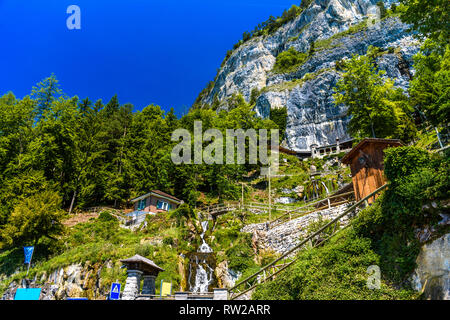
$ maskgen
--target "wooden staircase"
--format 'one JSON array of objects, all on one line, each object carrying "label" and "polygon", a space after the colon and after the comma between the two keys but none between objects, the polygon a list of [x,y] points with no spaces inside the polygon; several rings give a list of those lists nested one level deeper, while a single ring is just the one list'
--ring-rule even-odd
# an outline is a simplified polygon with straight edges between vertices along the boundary
[{"label": "wooden staircase", "polygon": [[321,228],[307,237],[296,246],[283,254],[283,255],[267,265],[263,267],[257,272],[241,281],[228,291],[230,300],[235,300],[240,298],[247,294],[251,293],[257,286],[271,280],[278,275],[286,270],[296,262],[299,258],[290,258],[307,243],[314,240],[322,234],[322,232],[331,226],[334,226],[334,230],[331,235],[326,238],[316,242],[313,246],[313,248],[322,244],[344,229],[338,229],[337,226],[338,222],[344,217],[349,216],[362,206],[368,206],[368,200],[386,189],[388,185],[386,183],[385,185],[376,190],[372,193],[349,208],[344,212]]}]

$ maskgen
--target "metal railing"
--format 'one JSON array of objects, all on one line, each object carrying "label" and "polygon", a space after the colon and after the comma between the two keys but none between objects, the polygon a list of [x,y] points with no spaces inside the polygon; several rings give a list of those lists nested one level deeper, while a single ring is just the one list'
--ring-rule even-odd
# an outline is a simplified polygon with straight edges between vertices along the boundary
[{"label": "metal railing", "polygon": [[[330,201],[339,198],[343,198],[354,195],[354,191],[345,193],[331,196],[327,198],[316,201],[290,211],[283,215],[269,222],[267,227],[272,228],[281,224],[285,222],[302,216],[334,207],[345,204],[351,201],[348,199],[342,201],[336,202],[332,202]],[[308,209],[310,207],[319,205],[325,202],[328,204],[323,206],[316,208],[312,210]]]},{"label": "metal railing", "polygon": [[[351,202],[347,199],[339,202],[332,202],[332,200],[342,198],[344,199],[354,195],[354,191],[350,192],[334,195],[307,203],[299,207],[287,206],[278,205],[274,204],[269,207],[269,205],[264,203],[250,202],[244,203],[244,205],[240,202],[233,202],[218,204],[197,209],[200,214],[204,217],[211,217],[237,210],[247,210],[251,209],[267,211],[269,210],[277,212],[285,212],[283,215],[271,221],[267,222],[269,227],[273,227],[289,220],[311,213]],[[315,208],[313,211],[309,208],[320,205],[322,203],[327,203],[327,205]]]},{"label": "metal railing", "polygon": [[450,147],[450,145],[446,145],[448,146],[435,150],[432,150],[433,153],[437,153],[442,152],[449,149]]},{"label": "metal railing", "polygon": [[[257,272],[253,274],[241,281],[229,290],[230,299],[234,300],[256,288],[259,284],[263,283],[277,275],[286,269],[299,259],[295,258],[291,261],[278,269],[274,272],[270,273],[271,268],[278,265],[279,261],[285,260],[291,256],[308,242],[313,240],[320,235],[321,235],[324,230],[334,225],[334,229],[331,235],[317,243],[313,247],[320,245],[338,233],[337,224],[341,219],[354,211],[362,205],[367,205],[367,201],[375,196],[387,188],[388,184],[385,184],[346,210],[337,217],[306,238],[297,245],[269,264],[263,267]],[[239,288],[244,287],[245,286],[242,292]],[[261,278],[261,274],[263,276],[262,280],[257,278]],[[255,280],[257,283],[254,284]]]}]

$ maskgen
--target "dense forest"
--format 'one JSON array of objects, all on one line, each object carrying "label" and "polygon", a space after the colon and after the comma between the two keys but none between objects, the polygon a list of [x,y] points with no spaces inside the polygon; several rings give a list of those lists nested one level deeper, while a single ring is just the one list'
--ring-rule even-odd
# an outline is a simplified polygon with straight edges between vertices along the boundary
[{"label": "dense forest", "polygon": [[203,121],[203,129],[215,128],[222,129],[225,137],[225,129],[278,128],[274,121],[259,119],[243,99],[237,99],[234,111],[217,114],[211,110],[196,110],[178,120],[171,109],[167,114],[159,106],[151,105],[138,112],[133,112],[134,107],[129,104],[120,104],[117,95],[104,105],[100,100],[94,103],[87,98],[68,97],[61,91],[57,78],[53,75],[35,86],[30,95],[20,100],[10,92],[0,98],[1,121],[0,126],[0,175],[2,182],[0,195],[0,225],[5,225],[13,212],[25,204],[28,199],[39,199],[43,202],[52,199],[69,212],[91,206],[106,205],[117,207],[127,205],[128,200],[154,189],[160,189],[175,195],[194,207],[200,191],[222,198],[233,197],[238,191],[233,184],[252,168],[244,165],[174,165],[171,159],[171,150],[178,141],[171,141],[171,133],[179,127],[193,131],[194,120]]}]

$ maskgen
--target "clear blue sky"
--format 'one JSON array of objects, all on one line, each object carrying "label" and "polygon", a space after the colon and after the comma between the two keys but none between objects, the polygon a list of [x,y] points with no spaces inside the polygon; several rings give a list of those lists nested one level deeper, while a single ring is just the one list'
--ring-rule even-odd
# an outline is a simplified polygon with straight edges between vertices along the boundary
[{"label": "clear blue sky", "polygon": [[[299,4],[300,0],[131,0],[69,0],[0,0],[0,95],[10,91],[20,98],[30,93],[32,86],[53,72],[59,80],[63,91],[71,96],[88,97],[92,100],[102,99],[106,103],[116,92],[121,103],[133,103],[137,111],[152,103],[160,105],[167,111],[173,106],[179,116],[192,104],[198,94],[215,75],[227,51],[241,38],[244,31],[250,31],[259,23],[265,21],[270,15],[278,16],[293,4]],[[67,8],[71,3],[81,7],[81,30],[68,30],[66,26]]]}]

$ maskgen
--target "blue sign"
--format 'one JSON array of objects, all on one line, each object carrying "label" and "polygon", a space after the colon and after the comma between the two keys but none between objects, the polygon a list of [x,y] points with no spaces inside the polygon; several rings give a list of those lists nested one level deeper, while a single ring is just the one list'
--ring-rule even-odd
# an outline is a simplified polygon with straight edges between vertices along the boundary
[{"label": "blue sign", "polygon": [[110,300],[119,300],[120,298],[121,284],[119,283],[113,283],[111,287],[110,296]]},{"label": "blue sign", "polygon": [[30,264],[31,262],[32,257],[34,249],[34,247],[24,247],[25,261],[24,263],[26,264]]},{"label": "blue sign", "polygon": [[16,290],[16,292],[14,300],[39,300],[41,292],[41,288],[36,288],[28,289],[20,288]]}]

